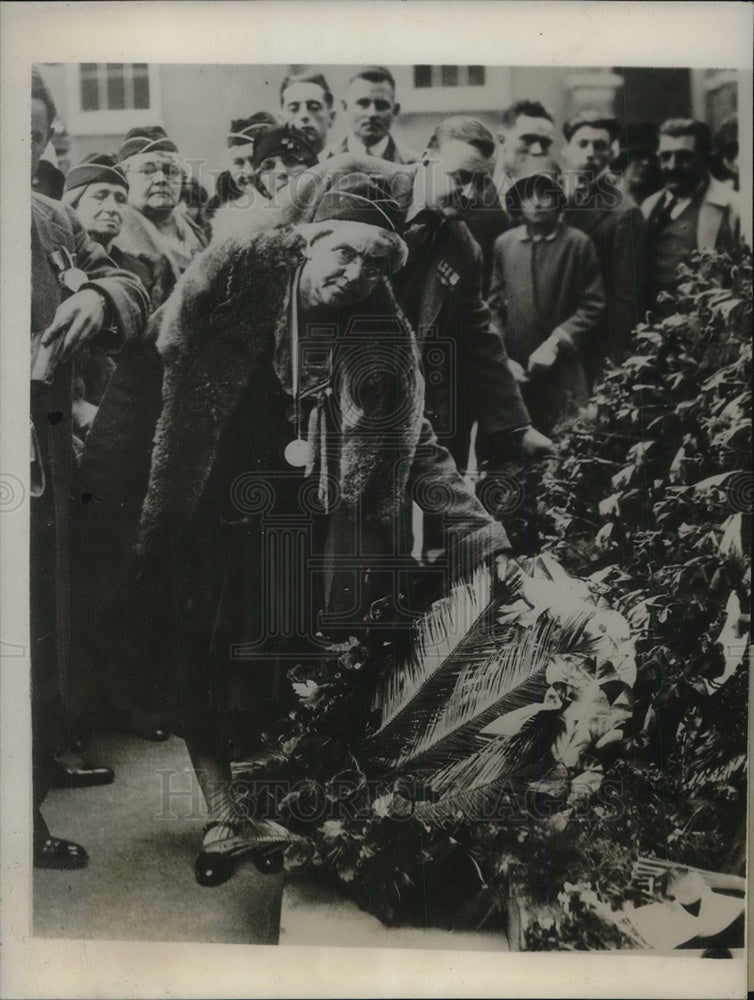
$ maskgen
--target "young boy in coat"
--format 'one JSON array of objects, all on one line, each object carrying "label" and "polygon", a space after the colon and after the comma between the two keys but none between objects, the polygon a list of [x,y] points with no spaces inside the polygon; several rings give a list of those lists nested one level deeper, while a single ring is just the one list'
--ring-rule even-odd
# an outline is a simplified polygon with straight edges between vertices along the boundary
[{"label": "young boy in coat", "polygon": [[524,219],[524,224],[504,233],[495,241],[489,305],[493,322],[504,341],[509,357],[509,367],[519,382],[535,429],[550,436],[558,421],[587,401],[589,394],[586,362],[590,351],[595,351],[606,304],[598,262],[590,238],[561,221],[565,198],[560,183],[560,172],[555,163],[538,161],[529,174],[519,179],[510,192]]}]

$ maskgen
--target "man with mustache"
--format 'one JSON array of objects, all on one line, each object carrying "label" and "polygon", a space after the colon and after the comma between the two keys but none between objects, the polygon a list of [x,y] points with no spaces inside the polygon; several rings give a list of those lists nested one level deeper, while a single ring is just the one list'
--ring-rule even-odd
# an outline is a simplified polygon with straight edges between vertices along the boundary
[{"label": "man with mustache", "polygon": [[739,236],[740,219],[736,195],[728,186],[715,179],[709,171],[711,140],[709,128],[705,123],[690,119],[668,119],[660,126],[658,155],[664,186],[662,190],[646,199],[641,208],[646,219],[649,250],[649,269],[652,303],[661,291],[673,291],[678,283],[677,266],[689,257],[693,251],[708,248],[723,250],[730,248]]},{"label": "man with mustache", "polygon": [[505,459],[515,454],[533,457],[549,452],[552,443],[530,425],[529,417],[509,369],[502,341],[490,324],[490,312],[482,296],[483,278],[482,254],[465,221],[465,210],[491,175],[495,156],[495,140],[484,124],[462,115],[445,119],[435,129],[418,165],[408,168],[405,178],[411,184],[402,227],[409,250],[409,262],[395,280],[397,300],[414,328],[421,346],[427,381],[426,393],[429,419],[461,470],[468,468],[471,428],[477,421],[476,457],[479,464],[493,471]]}]

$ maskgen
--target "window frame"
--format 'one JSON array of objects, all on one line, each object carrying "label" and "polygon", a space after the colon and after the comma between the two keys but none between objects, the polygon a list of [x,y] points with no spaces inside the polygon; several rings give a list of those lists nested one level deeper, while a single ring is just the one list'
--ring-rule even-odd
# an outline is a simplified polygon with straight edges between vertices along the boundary
[{"label": "window frame", "polygon": [[66,67],[66,88],[67,92],[66,127],[70,135],[111,134],[122,133],[141,125],[161,125],[161,98],[159,65],[147,62],[150,107],[141,109],[115,109],[83,110],[81,106],[81,63],[68,63]]},{"label": "window frame", "polygon": [[504,105],[504,95],[510,92],[511,71],[509,67],[499,67],[486,64],[474,64],[483,66],[485,73],[485,83],[481,85],[437,86],[418,87],[414,86],[414,65],[406,66],[399,82],[396,72],[396,82],[403,114],[430,113],[442,112],[446,115],[467,112],[471,109],[481,111],[499,111]]}]

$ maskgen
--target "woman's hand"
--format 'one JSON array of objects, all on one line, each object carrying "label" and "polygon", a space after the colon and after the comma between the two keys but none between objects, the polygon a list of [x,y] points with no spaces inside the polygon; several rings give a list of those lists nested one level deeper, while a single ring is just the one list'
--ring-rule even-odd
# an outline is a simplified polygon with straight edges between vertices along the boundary
[{"label": "woman's hand", "polygon": [[47,347],[59,337],[65,335],[61,360],[65,360],[76,350],[92,338],[103,328],[106,312],[106,299],[101,293],[90,287],[77,292],[60,304],[51,323],[43,334],[42,346]]}]

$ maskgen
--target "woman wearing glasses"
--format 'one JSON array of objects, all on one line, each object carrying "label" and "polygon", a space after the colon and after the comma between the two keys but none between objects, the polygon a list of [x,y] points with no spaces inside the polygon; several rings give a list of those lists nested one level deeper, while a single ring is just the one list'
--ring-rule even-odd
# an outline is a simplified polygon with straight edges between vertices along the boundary
[{"label": "woman wearing glasses", "polygon": [[128,178],[128,208],[124,215],[123,227],[114,244],[130,254],[145,252],[160,254],[167,260],[176,279],[183,273],[194,256],[206,246],[206,238],[201,229],[182,208],[180,200],[183,181],[183,169],[179,160],[177,147],[160,126],[130,129],[119,149],[115,159]]}]

